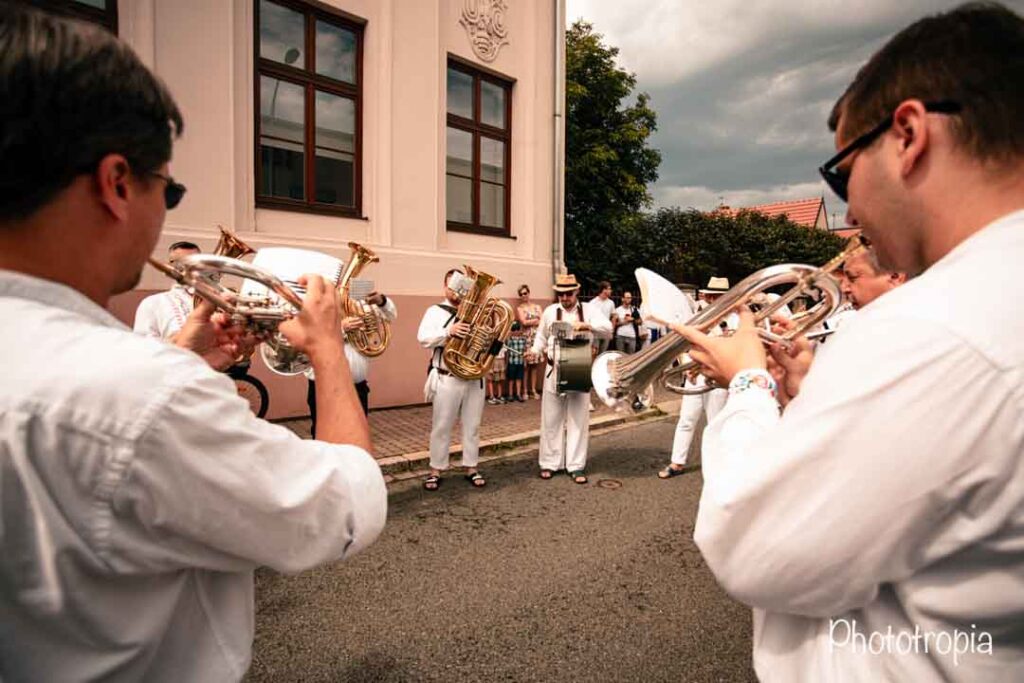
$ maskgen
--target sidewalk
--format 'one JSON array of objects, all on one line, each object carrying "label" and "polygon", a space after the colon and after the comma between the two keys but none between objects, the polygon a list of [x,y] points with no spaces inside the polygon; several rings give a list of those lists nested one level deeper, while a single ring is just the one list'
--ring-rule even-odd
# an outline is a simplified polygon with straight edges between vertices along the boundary
[{"label": "sidewalk", "polygon": [[[371,411],[369,419],[376,456],[385,474],[399,476],[428,468],[432,411],[429,405],[400,408]],[[515,446],[525,446],[538,441],[541,415],[541,399],[501,405],[485,405],[480,428],[480,448],[483,455]],[[591,430],[671,414],[678,413],[680,401],[678,396],[660,388],[655,391],[655,406],[641,413],[617,412],[600,404],[596,397],[591,397],[596,409],[590,413]],[[303,438],[310,438],[310,422],[307,418],[288,420],[281,423]],[[461,453],[461,423],[456,423],[451,450],[453,460],[457,460]]]}]

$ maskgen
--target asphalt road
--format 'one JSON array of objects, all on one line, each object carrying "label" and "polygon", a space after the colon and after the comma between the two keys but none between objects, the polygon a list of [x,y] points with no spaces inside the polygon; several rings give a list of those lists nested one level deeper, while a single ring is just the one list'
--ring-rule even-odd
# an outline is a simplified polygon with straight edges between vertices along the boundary
[{"label": "asphalt road", "polygon": [[674,423],[662,420],[595,437],[591,443],[588,486],[575,485],[564,474],[545,482],[537,477],[534,457],[523,456],[483,466],[489,485],[477,491],[459,476],[448,476],[437,493],[426,493],[415,481],[401,485],[392,495],[387,528],[374,546],[353,559],[291,577],[263,570],[257,573],[256,642],[248,681],[754,681],[750,664],[751,624],[750,611],[723,593],[704,564],[691,538],[701,484],[699,471],[662,482],[654,474],[666,462]]}]

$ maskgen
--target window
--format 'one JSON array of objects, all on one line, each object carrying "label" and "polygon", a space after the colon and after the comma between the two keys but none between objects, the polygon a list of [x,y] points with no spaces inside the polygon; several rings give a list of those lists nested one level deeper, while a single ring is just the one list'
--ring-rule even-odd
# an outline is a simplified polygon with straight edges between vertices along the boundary
[{"label": "window", "polygon": [[255,96],[258,109],[256,125],[256,206],[337,215],[361,216],[361,78],[363,21],[322,5],[289,0],[256,0],[256,61]]},{"label": "window", "polygon": [[117,0],[29,0],[29,4],[44,10],[60,15],[89,21],[100,25],[116,35],[118,31],[118,23]]},{"label": "window", "polygon": [[512,82],[491,72],[485,72],[450,56],[447,71],[446,192],[446,217],[449,230],[504,236],[511,235],[510,226],[511,92]]}]

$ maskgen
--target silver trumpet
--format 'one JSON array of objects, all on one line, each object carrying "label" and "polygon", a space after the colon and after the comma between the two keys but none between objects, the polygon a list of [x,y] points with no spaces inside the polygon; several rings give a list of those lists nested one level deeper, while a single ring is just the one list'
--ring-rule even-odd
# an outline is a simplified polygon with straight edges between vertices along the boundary
[{"label": "silver trumpet", "polygon": [[[832,315],[842,302],[842,295],[838,282],[831,274],[849,258],[866,247],[866,243],[856,236],[841,253],[821,267],[799,264],[784,264],[767,267],[752,274],[721,296],[718,300],[689,319],[686,324],[705,332],[719,325],[737,308],[751,303],[770,288],[788,284],[793,286],[776,299],[760,306],[754,315],[759,327],[758,333],[766,344],[790,344],[792,340]],[[716,387],[709,378],[704,386],[695,389],[684,387],[684,375],[699,373],[699,364],[687,360],[673,367],[673,363],[690,348],[691,343],[677,333],[671,331],[650,346],[629,356],[616,351],[605,352],[595,359],[592,369],[592,382],[596,393],[605,404],[614,407],[630,406],[637,410],[649,407],[653,398],[653,382],[660,376],[665,388],[679,394],[703,393]],[[821,295],[816,304],[801,314],[797,326],[780,336],[761,328],[761,323],[795,299],[815,291]]]}]

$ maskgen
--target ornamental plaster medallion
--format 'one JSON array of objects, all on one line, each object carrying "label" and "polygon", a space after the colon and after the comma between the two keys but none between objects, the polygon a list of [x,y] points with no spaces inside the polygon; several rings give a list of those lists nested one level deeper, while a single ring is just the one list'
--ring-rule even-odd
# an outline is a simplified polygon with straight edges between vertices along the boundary
[{"label": "ornamental plaster medallion", "polygon": [[464,26],[475,54],[483,61],[490,62],[496,58],[501,47],[508,44],[507,35],[507,29],[504,23],[507,6],[506,0],[465,0],[459,23]]}]

